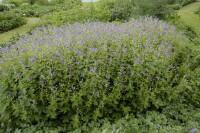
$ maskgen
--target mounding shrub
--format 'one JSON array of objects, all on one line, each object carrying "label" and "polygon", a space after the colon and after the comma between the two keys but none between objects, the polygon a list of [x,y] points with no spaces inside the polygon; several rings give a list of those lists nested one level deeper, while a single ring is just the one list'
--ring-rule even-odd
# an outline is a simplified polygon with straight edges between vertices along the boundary
[{"label": "mounding shrub", "polygon": [[198,9],[197,10],[196,12],[195,10],[195,14],[198,14],[200,19],[200,5]]},{"label": "mounding shrub", "polygon": [[42,16],[42,20],[47,23],[52,25],[56,25],[71,24],[77,22],[84,23],[90,21],[102,21],[106,22],[111,20],[110,19],[111,11],[104,7],[96,8],[91,2],[89,6],[88,4],[88,7],[83,7],[79,5],[75,5],[71,10],[69,6],[69,10],[65,11],[60,10],[60,11],[50,13],[46,15]]},{"label": "mounding shrub", "polygon": [[[84,24],[76,23],[72,25],[57,27],[41,27],[36,29],[32,34],[20,39],[16,44],[1,49],[0,72],[0,122],[3,127],[18,128],[22,128],[28,124],[34,125],[39,122],[47,123],[53,122],[54,126],[59,125],[66,124],[69,131],[86,123],[105,118],[112,121],[122,118],[128,114],[133,115],[150,110],[161,110],[172,102],[179,102],[193,105],[199,107],[200,94],[198,93],[200,85],[198,73],[200,69],[198,67],[199,61],[195,54],[187,44],[189,39],[177,32],[175,28],[157,19],[146,17],[120,24],[97,22],[86,23]],[[194,56],[195,61],[191,61]]]},{"label": "mounding shrub", "polygon": [[0,12],[6,11],[9,10],[9,7],[4,4],[1,4],[0,2]]},{"label": "mounding shrub", "polygon": [[1,12],[0,15],[0,32],[3,32],[11,30],[20,26],[26,23],[26,20],[22,17],[18,15],[11,12]]}]

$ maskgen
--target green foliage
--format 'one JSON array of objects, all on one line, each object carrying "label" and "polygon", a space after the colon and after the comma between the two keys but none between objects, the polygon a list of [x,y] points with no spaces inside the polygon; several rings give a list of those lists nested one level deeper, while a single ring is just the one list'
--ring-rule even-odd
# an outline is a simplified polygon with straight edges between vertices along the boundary
[{"label": "green foliage", "polygon": [[132,2],[129,0],[116,0],[113,6],[112,11],[112,15],[111,17],[112,21],[115,20],[129,20],[132,15],[133,17],[133,6],[134,6]]},{"label": "green foliage", "polygon": [[[64,1],[64,3],[63,4],[58,1],[51,1],[51,2],[45,5],[41,4],[36,4],[32,5],[28,3],[23,3],[16,8],[11,10],[10,14],[17,14],[24,17],[42,17],[42,16],[50,13],[55,11],[62,10],[66,11],[70,9],[79,4],[81,4],[77,2],[79,1]],[[59,4],[54,3],[54,2],[58,2]],[[42,2],[41,0],[40,2]]]},{"label": "green foliage", "polygon": [[174,4],[170,6],[172,7],[171,8],[174,10],[179,10],[182,6],[179,4]]},{"label": "green foliage", "polygon": [[5,0],[4,4],[5,3],[9,4],[13,4],[17,7],[21,5],[22,3],[26,3],[28,1],[26,0]]},{"label": "green foliage", "polygon": [[176,3],[178,3],[183,6],[184,6],[197,1],[198,0],[176,0]]},{"label": "green foliage", "polygon": [[200,19],[200,6],[197,10],[196,12],[195,10],[195,14],[198,14]]},{"label": "green foliage", "polygon": [[[93,121],[89,123],[86,123],[82,126],[74,130],[69,132],[70,133],[80,133],[84,132],[91,133],[133,133],[131,132],[138,133],[154,133],[159,132],[166,133],[173,132],[180,133],[189,132],[198,133],[200,130],[200,110],[198,109],[193,108],[193,107],[181,104],[175,104],[171,103],[173,104],[164,109],[165,110],[161,113],[154,111],[148,111],[148,112],[144,114],[140,114],[134,117],[130,115],[127,115],[127,116],[113,122],[110,121],[106,119],[102,120],[98,120],[98,122]],[[67,132],[67,125],[64,124],[61,126],[54,127],[54,123],[43,124],[45,123],[39,123],[35,125],[25,125],[23,129],[18,128],[13,131],[16,133],[40,133],[38,132],[47,133],[54,133]],[[9,133],[9,128],[3,133]]]},{"label": "green foliage", "polygon": [[4,5],[6,4],[1,4],[0,2],[0,12],[1,12],[9,10],[8,6]]},{"label": "green foliage", "polygon": [[176,14],[173,15],[169,16],[166,21],[172,25],[174,25],[177,29],[185,34],[191,41],[196,38],[198,37],[195,31],[193,30],[195,29],[188,26],[184,23],[182,23],[184,22],[180,20],[180,16]]},{"label": "green foliage", "polygon": [[194,45],[199,46],[200,46],[200,38],[197,37],[192,40],[192,41]]},{"label": "green foliage", "polygon": [[20,26],[26,23],[25,19],[24,18],[19,16],[20,15],[12,14],[9,12],[5,12],[1,13],[0,11],[0,32],[3,32],[11,30]]},{"label": "green foliage", "polygon": [[172,10],[168,4],[168,0],[158,0],[160,1],[156,0],[136,0],[134,1],[135,5],[135,10],[134,10],[136,15],[141,16],[141,15],[144,16],[152,16],[160,18],[164,18],[172,14]]},{"label": "green foliage", "polygon": [[40,6],[42,5],[31,5],[27,3],[24,3],[17,8],[11,10],[10,13],[11,14],[17,14],[24,17],[40,17],[44,15],[57,10],[60,9],[60,6],[52,5]]},{"label": "green foliage", "polygon": [[30,5],[34,5],[36,1],[37,0],[28,0],[28,1]]},{"label": "green foliage", "polygon": [[17,33],[11,37],[7,43],[6,42],[4,43],[0,43],[0,48],[2,48],[13,44],[17,42],[16,41],[20,39],[20,37],[21,37],[19,33]]},{"label": "green foliage", "polygon": [[62,4],[70,4],[68,3],[72,4],[77,5],[81,4],[81,0],[50,0],[52,1],[44,0],[36,0],[36,3],[40,5],[49,5]]},{"label": "green foliage", "polygon": [[43,16],[42,19],[45,23],[44,24],[58,25],[69,24],[77,22],[84,23],[90,21],[97,21],[95,20],[104,21],[110,21],[110,16],[111,12],[108,9],[104,8],[97,8],[92,4],[88,5],[90,6],[84,7],[80,6],[76,6],[73,8],[69,10],[65,11],[59,10],[61,11],[53,12],[51,13]]},{"label": "green foliage", "polygon": [[199,109],[200,95],[199,91],[200,85],[199,67],[200,62],[198,53],[199,49],[193,49],[192,45],[188,45],[189,41],[172,27],[163,22],[156,19],[148,18],[135,20],[122,24],[112,24],[99,22],[82,24],[77,23],[73,25],[51,28],[39,28],[29,36],[21,39],[15,45],[2,49],[2,53],[0,71],[0,111],[1,117],[0,121],[4,128],[11,128],[13,129],[26,127],[26,125],[32,125],[43,122],[45,125],[52,122],[54,127],[61,125],[65,125],[67,131],[71,131],[87,123],[101,119],[107,119],[113,122],[127,115],[135,115],[147,112],[149,110],[161,111],[172,103],[180,101],[187,105],[192,105]]},{"label": "green foliage", "polygon": [[173,7],[169,5],[169,1],[167,0],[158,0],[160,1],[154,0],[133,0],[135,1],[129,0],[114,0],[116,1],[111,0],[107,1],[101,0],[100,2],[104,3],[104,5],[109,5],[111,12],[111,19],[112,21],[117,20],[128,20],[133,17],[142,16],[151,16],[161,18],[165,18],[173,13]]}]

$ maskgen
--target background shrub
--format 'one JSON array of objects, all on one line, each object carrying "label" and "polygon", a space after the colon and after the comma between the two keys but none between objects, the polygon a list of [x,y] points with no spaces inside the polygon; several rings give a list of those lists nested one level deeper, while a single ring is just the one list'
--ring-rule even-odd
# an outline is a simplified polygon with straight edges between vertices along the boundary
[{"label": "background shrub", "polygon": [[154,0],[136,0],[134,1],[135,5],[135,9],[136,15],[143,16],[147,16],[145,15],[157,17],[159,18],[163,18],[162,19],[172,14],[173,13],[171,8],[170,8],[168,0],[158,0],[160,1]]},{"label": "background shrub", "polygon": [[173,103],[190,104],[198,108],[200,96],[198,92],[200,87],[199,63],[198,49],[193,49],[186,38],[176,31],[174,27],[168,25],[160,20],[147,17],[121,24],[96,22],[83,24],[77,23],[68,26],[56,27],[41,27],[34,31],[32,35],[28,35],[21,39],[14,45],[1,49],[0,82],[0,111],[1,117],[0,122],[5,128],[9,127],[13,129],[20,128],[24,128],[25,124],[34,125],[41,122],[46,123],[52,122],[55,126],[66,124],[66,130],[71,131],[85,123],[102,119],[107,119],[110,121],[115,121],[127,115],[135,115],[149,111],[147,110],[163,111],[165,107]]},{"label": "background shrub", "polygon": [[8,6],[7,6],[4,4],[0,4],[0,12],[1,12],[9,10]]},{"label": "background shrub", "polygon": [[199,15],[199,19],[200,17],[200,6],[195,13]]},{"label": "background shrub", "polygon": [[0,32],[3,32],[11,30],[20,26],[26,23],[25,19],[24,18],[19,16],[20,15],[13,14],[9,12],[2,12],[4,13],[0,13]]},{"label": "background shrub", "polygon": [[191,3],[198,1],[196,0],[177,0],[177,3],[179,3],[183,6],[184,6]]},{"label": "background shrub", "polygon": [[28,1],[26,0],[5,0],[4,3],[9,4],[13,4],[17,7],[21,5],[22,3],[26,3]]},{"label": "background shrub", "polygon": [[42,16],[42,20],[46,23],[45,24],[57,25],[70,24],[77,22],[84,23],[90,21],[97,21],[95,20],[104,21],[110,21],[110,17],[111,13],[107,8],[102,8],[104,7],[97,8],[92,4],[91,4],[87,7],[82,7],[78,5],[66,11],[61,10],[56,12],[53,12],[49,14]]},{"label": "background shrub", "polygon": [[168,0],[158,0],[160,1],[154,0],[118,0],[112,1],[114,0],[104,1],[106,0],[102,0],[99,2],[104,4],[102,5],[107,5],[109,8],[112,14],[111,15],[111,20],[113,21],[118,20],[122,21],[124,20],[128,20],[131,18],[141,16],[151,16],[159,18],[165,18],[174,13],[173,10],[173,9]]},{"label": "background shrub", "polygon": [[[128,0],[116,0],[115,2],[111,3],[112,1],[109,3],[111,4],[109,4],[111,8],[110,8],[112,13],[111,15],[111,19],[112,21],[119,20],[129,20],[133,15],[133,9],[134,5],[133,5],[132,1]],[[112,4],[114,5],[111,6],[111,5]]]}]

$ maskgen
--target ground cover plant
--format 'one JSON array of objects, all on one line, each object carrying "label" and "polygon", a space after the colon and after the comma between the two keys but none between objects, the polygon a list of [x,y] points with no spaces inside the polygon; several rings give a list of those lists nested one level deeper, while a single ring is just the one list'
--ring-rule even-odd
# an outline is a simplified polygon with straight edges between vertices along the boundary
[{"label": "ground cover plant", "polygon": [[[103,119],[114,122],[128,115],[134,116],[151,110],[161,112],[172,103],[179,105],[184,104],[189,105],[196,109],[200,107],[199,101],[200,97],[199,88],[200,74],[199,61],[199,49],[189,44],[187,37],[176,31],[175,27],[171,26],[164,22],[151,17],[146,17],[120,24],[99,22],[89,22],[84,24],[76,23],[72,25],[57,27],[39,27],[35,31],[21,39],[14,45],[1,49],[0,70],[0,122],[3,130],[8,130],[23,129],[30,125],[35,125],[38,123],[50,124],[50,127],[58,127],[65,124],[65,131],[72,131],[86,123],[94,122]],[[194,128],[199,128],[197,124]]]}]

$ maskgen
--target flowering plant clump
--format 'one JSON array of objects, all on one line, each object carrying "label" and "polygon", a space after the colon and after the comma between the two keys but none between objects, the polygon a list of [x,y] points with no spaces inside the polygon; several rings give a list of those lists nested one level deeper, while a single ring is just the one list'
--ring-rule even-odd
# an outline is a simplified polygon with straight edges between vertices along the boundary
[{"label": "flowering plant clump", "polygon": [[54,122],[59,125],[64,123],[69,125],[69,129],[77,127],[84,123],[101,118],[118,119],[128,114],[135,114],[146,111],[148,109],[158,109],[164,107],[172,101],[179,99],[183,89],[179,87],[180,80],[183,76],[183,70],[178,69],[186,57],[183,53],[185,46],[188,41],[186,38],[176,31],[174,27],[168,25],[164,22],[153,18],[146,17],[136,20],[132,20],[128,22],[121,24],[97,22],[86,23],[84,24],[76,23],[72,25],[57,27],[41,27],[36,29],[33,33],[22,38],[14,45],[1,49],[0,72],[0,111],[1,117],[0,122],[6,125],[11,125],[11,127],[23,127],[25,123],[33,124],[39,122]]}]

